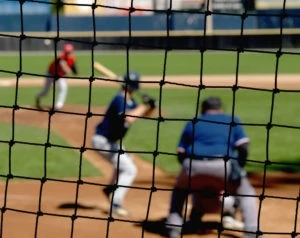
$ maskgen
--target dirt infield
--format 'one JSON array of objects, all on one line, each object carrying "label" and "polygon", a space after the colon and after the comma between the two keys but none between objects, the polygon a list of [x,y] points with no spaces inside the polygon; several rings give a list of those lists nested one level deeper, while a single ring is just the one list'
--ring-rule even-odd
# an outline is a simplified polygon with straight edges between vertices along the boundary
[{"label": "dirt infield", "polygon": [[[194,76],[190,75],[186,76],[165,76],[165,78],[156,76],[146,76],[142,77],[142,87],[149,87],[158,86],[162,81],[166,87],[174,87],[180,85],[199,86],[199,85],[223,87],[229,87],[235,85],[240,87],[244,87],[264,89],[273,89],[275,88],[283,90],[295,90],[300,89],[300,75],[296,74],[281,74],[276,77],[273,75],[240,75],[237,77],[234,75],[206,75],[201,78],[198,76]],[[40,77],[35,79],[21,78],[18,82],[19,86],[39,86],[44,82]],[[99,80],[99,78],[93,82],[93,86],[117,86],[118,82],[111,80]],[[9,78],[5,79],[0,79],[0,87],[11,87],[16,85],[16,79]],[[70,79],[68,84],[77,85],[82,85],[89,86],[89,80],[79,79]]]},{"label": "dirt infield", "polygon": [[[101,192],[101,184],[108,184],[111,168],[109,164],[93,151],[85,151],[84,157],[104,172],[104,177],[96,178],[83,178],[84,182],[89,182],[90,184],[79,185],[78,196],[78,208],[74,207],[76,195],[76,183],[47,181],[43,185],[40,197],[41,181],[30,181],[10,180],[8,184],[1,182],[0,187],[1,207],[6,206],[6,210],[2,209],[1,218],[1,237],[8,238],[20,237],[24,238],[39,237],[44,238],[87,237],[91,238],[108,237],[116,238],[129,237],[135,238],[142,237],[152,238],[157,237],[165,237],[166,232],[163,226],[163,222],[168,212],[170,192],[165,190],[172,188],[175,177],[167,174],[157,168],[155,170],[155,181],[154,186],[159,190],[151,193],[153,167],[136,156],[134,158],[138,168],[138,175],[134,184],[134,188],[130,189],[124,204],[131,214],[128,218],[122,218],[116,217],[115,220],[109,219],[109,204]],[[266,173],[265,188],[263,188],[263,176],[259,174],[251,174],[250,179],[259,194],[268,196],[262,201],[260,217],[260,227],[263,232],[279,234],[264,236],[272,238],[291,237],[291,233],[295,231],[296,223],[295,216],[298,220],[297,227],[299,233],[300,211],[296,215],[297,204],[296,200],[299,196],[300,182],[299,174],[275,173]],[[85,118],[71,114],[56,113],[52,118],[52,129],[63,137],[73,146],[81,146],[83,142],[83,127]],[[49,113],[31,110],[19,110],[15,116],[16,123],[41,127],[47,127]],[[279,84],[282,89],[300,87],[297,75],[284,80]],[[0,121],[11,122],[11,109],[0,109]],[[219,237],[215,228],[206,234],[187,234],[183,237]],[[65,111],[86,113],[87,107],[67,105],[64,109]],[[219,221],[219,217],[213,214],[204,216],[207,226]],[[91,138],[96,120],[92,117],[89,121],[89,125],[86,138]],[[224,231],[220,237],[241,237],[240,232]],[[259,77],[254,79],[268,87],[272,87],[272,82],[271,77],[260,82]],[[199,84],[195,76],[187,81]],[[22,80],[22,86],[30,85],[28,80]],[[147,78],[150,82],[160,80],[156,78]],[[104,108],[92,108],[99,113]],[[229,77],[227,81],[223,78],[229,84],[234,77]],[[37,79],[36,84],[41,85],[41,81]],[[4,85],[3,80],[1,86],[8,86],[9,82]],[[224,83],[217,80],[215,84]],[[149,205],[149,213],[146,212]],[[38,211],[42,212],[37,216]]]}]

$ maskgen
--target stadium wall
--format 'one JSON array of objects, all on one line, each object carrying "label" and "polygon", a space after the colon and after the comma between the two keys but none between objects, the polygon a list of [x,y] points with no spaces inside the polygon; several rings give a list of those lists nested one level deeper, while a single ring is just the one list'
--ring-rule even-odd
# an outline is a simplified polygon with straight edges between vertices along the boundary
[{"label": "stadium wall", "polygon": [[[56,33],[59,28],[60,33],[69,32],[75,33],[73,35],[69,34],[66,40],[70,39],[83,42],[86,44],[78,44],[78,49],[89,49],[94,38],[83,35],[86,32],[90,32],[97,31],[97,39],[100,43],[100,48],[122,48],[124,44],[128,42],[129,30],[136,32],[144,32],[144,35],[133,36],[131,40],[132,44],[139,48],[164,48],[166,44],[173,48],[178,48],[189,49],[200,48],[203,43],[208,47],[212,46],[215,48],[239,47],[241,42],[240,30],[242,23],[242,17],[238,14],[227,15],[219,14],[213,15],[212,28],[212,33],[208,34],[204,40],[203,36],[205,19],[204,13],[193,13],[181,12],[175,13],[167,20],[167,16],[165,12],[155,14],[143,16],[131,16],[130,21],[128,16],[99,16],[95,17],[94,26],[92,16],[60,16],[58,20],[55,15],[49,14],[26,14],[21,17],[20,14],[8,14],[0,15],[0,46],[0,50],[16,50],[19,46],[19,40],[18,35],[23,31],[27,38],[23,40],[23,50],[40,50],[47,49],[43,37],[54,37],[49,32]],[[258,48],[273,47],[279,47],[276,34],[271,34],[266,30],[274,29],[282,27],[286,29],[300,29],[300,9],[286,9],[285,16],[281,21],[279,10],[262,10],[254,12],[248,15],[244,22],[243,30],[252,30],[252,34],[242,37],[244,47],[254,47]],[[282,43],[284,47],[298,47],[299,37],[297,32],[291,32],[284,35]],[[166,35],[167,29],[179,33],[167,40],[164,36]],[[37,38],[37,35],[30,37],[31,32],[40,33]],[[105,38],[101,33],[106,32]],[[126,32],[125,36],[119,33]]]}]

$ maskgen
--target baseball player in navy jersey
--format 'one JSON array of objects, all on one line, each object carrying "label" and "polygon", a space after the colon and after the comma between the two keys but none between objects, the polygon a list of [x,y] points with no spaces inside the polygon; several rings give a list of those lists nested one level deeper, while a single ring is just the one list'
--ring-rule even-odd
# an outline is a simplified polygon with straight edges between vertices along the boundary
[{"label": "baseball player in navy jersey", "polygon": [[55,110],[59,110],[63,107],[66,100],[68,88],[67,82],[64,76],[71,73],[77,74],[76,61],[75,63],[74,49],[73,44],[68,43],[63,46],[63,51],[60,55],[49,64],[44,86],[40,93],[36,97],[36,107],[39,109],[43,109],[41,102],[42,97],[46,97],[54,81],[56,80],[56,85],[58,89],[57,94],[57,98],[54,107]]},{"label": "baseball player in navy jersey", "polygon": [[148,96],[143,97],[143,103],[139,105],[133,97],[133,93],[139,90],[139,84],[140,76],[137,72],[129,71],[123,77],[124,81],[121,89],[112,100],[106,111],[104,118],[96,127],[96,132],[92,139],[92,146],[113,165],[114,171],[110,184],[102,190],[108,199],[112,199],[112,215],[127,216],[128,212],[123,206],[123,201],[129,187],[133,182],[137,173],[137,169],[131,157],[128,153],[120,153],[121,150],[125,151],[125,147],[121,148],[119,141],[124,137],[130,127],[139,117],[149,115],[155,110],[155,100]]},{"label": "baseball player in navy jersey", "polygon": [[[195,120],[187,122],[184,128],[177,148],[178,158],[182,165],[182,168],[176,180],[173,192],[172,192],[170,209],[166,224],[169,231],[169,238],[175,238],[180,237],[182,231],[183,219],[182,217],[183,207],[189,193],[193,193],[193,206],[190,217],[191,223],[199,225],[206,208],[201,205],[197,207],[197,199],[201,199],[201,190],[211,188],[215,191],[220,191],[225,190],[228,194],[233,195],[238,202],[241,211],[244,224],[244,233],[245,237],[257,237],[255,233],[257,230],[257,221],[256,192],[249,182],[243,169],[248,155],[248,148],[249,140],[239,120],[236,116],[228,115],[223,112],[221,100],[217,97],[210,97],[203,101],[201,115]],[[226,198],[230,200],[233,196],[226,196],[221,200],[223,203],[223,214],[220,214],[222,219],[226,212],[232,210],[227,203]],[[199,196],[196,199],[197,191]],[[212,200],[217,202],[217,198]]]}]

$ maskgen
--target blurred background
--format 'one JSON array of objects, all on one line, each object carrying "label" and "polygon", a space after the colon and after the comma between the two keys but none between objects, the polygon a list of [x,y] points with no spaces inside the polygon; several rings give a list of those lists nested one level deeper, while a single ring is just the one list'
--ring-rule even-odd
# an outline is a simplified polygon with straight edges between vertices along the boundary
[{"label": "blurred background", "polygon": [[240,47],[242,41],[242,48],[271,48],[284,47],[295,48],[299,46],[300,22],[300,0],[172,0],[132,0],[57,0],[21,1],[22,5],[18,0],[0,0],[0,50],[19,50],[19,39],[22,34],[22,50],[46,50],[59,39],[77,41],[76,49],[91,49],[91,45],[102,48],[115,49],[121,48],[130,41],[135,48],[149,49],[158,48],[165,48],[166,44],[173,48],[180,49],[200,49],[204,43],[206,48],[221,48]]}]

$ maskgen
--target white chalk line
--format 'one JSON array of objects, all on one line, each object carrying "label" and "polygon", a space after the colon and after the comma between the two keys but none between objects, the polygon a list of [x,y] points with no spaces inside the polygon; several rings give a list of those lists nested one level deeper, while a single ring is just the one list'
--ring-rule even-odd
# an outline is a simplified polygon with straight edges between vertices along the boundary
[{"label": "white chalk line", "polygon": [[[237,81],[237,86],[267,89],[274,89],[275,87],[279,89],[294,90],[300,89],[300,75],[296,74],[278,74],[277,77],[274,75],[267,74],[265,75],[239,75],[237,79],[235,75],[205,75],[201,78],[196,75],[174,76],[165,76],[164,78],[159,76],[145,76],[141,78],[142,87],[159,87],[160,82],[165,82],[165,87],[176,87],[193,86],[206,85],[204,86],[230,87],[234,86]],[[37,79],[31,78],[20,78],[17,84],[22,87],[31,86],[40,86],[44,84],[44,79],[42,78]],[[92,82],[92,86],[103,86],[107,87],[110,86],[115,87],[119,86],[119,83],[115,81],[103,80],[98,79]],[[72,86],[89,86],[90,83],[88,79],[68,79],[68,84]],[[17,83],[16,79],[12,78],[4,78],[0,80],[0,87],[15,87]]]}]

